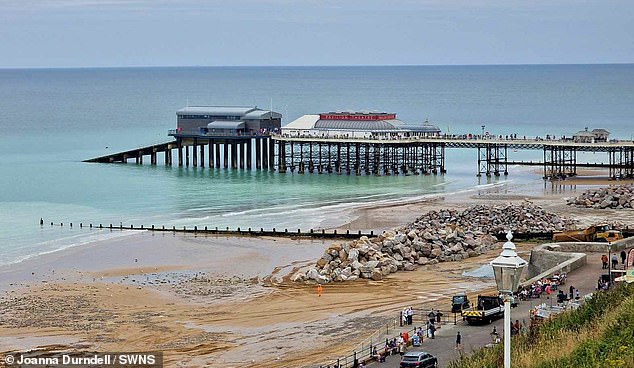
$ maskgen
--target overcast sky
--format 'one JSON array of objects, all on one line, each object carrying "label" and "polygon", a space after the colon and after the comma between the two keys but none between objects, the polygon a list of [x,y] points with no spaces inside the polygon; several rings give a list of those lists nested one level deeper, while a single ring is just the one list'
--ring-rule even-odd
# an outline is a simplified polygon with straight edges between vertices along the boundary
[{"label": "overcast sky", "polygon": [[634,0],[344,0],[80,0],[0,0],[0,67],[182,66],[197,65],[222,66],[257,65],[396,65],[592,63],[630,63],[634,61]]}]

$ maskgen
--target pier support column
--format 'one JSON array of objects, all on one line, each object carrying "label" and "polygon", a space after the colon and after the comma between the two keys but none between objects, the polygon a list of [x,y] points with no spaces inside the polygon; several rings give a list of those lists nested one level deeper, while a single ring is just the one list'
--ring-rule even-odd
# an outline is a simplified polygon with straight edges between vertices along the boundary
[{"label": "pier support column", "polygon": [[166,165],[172,166],[172,148],[168,147],[165,152],[165,161]]},{"label": "pier support column", "polygon": [[200,145],[200,167],[203,168],[205,167],[205,144],[203,143],[201,144]]},{"label": "pier support column", "polygon": [[337,151],[337,162],[335,163],[335,167],[336,173],[340,175],[342,173],[341,166],[342,168],[341,161],[341,144],[337,143],[336,145]]},{"label": "pier support column", "polygon": [[275,159],[275,143],[273,139],[268,137],[267,142],[269,148],[268,163],[270,169],[274,171],[274,166],[275,162],[274,157]]},{"label": "pier support column", "polygon": [[360,176],[361,174],[360,152],[360,150],[361,145],[358,143],[355,144],[355,145],[355,166],[354,164],[355,174],[356,176]]},{"label": "pier support column", "polygon": [[321,174],[322,174],[323,167],[322,156],[322,146],[321,142],[319,143],[318,144],[318,173]]},{"label": "pier support column", "polygon": [[[269,138],[263,138],[262,141],[262,169],[264,170],[268,170],[269,168],[269,156],[268,141],[273,139]],[[284,165],[284,172],[286,172],[286,165]],[[270,168],[273,169],[273,167]]]},{"label": "pier support column", "polygon": [[246,146],[246,166],[248,170],[251,170],[252,168],[252,151],[253,139],[251,138],[247,141]]},{"label": "pier support column", "polygon": [[239,152],[239,165],[240,169],[244,169],[245,167],[245,148],[243,143],[241,141],[239,144],[238,142]]},{"label": "pier support column", "polygon": [[262,168],[262,164],[261,145],[261,138],[256,137],[255,140],[255,152],[256,166],[256,170],[260,170]]},{"label": "pier support column", "polygon": [[208,165],[210,169],[211,167],[212,169],[214,160],[213,155],[213,142],[214,141],[210,140],[208,142]]},{"label": "pier support column", "polygon": [[288,166],[289,169],[290,167],[290,172],[293,173],[295,169],[295,165],[294,148],[294,142],[292,141],[290,141],[290,162]]},{"label": "pier support column", "polygon": [[183,149],[181,141],[179,139],[178,144],[178,166],[181,167],[183,166]]},{"label": "pier support column", "polygon": [[197,150],[198,148],[197,139],[194,139],[194,141],[192,147],[193,165],[193,167],[197,167],[198,165],[198,155]]},{"label": "pier support column", "polygon": [[189,167],[190,163],[190,154],[189,147],[187,146],[184,147],[185,151],[185,166],[188,167]]},{"label": "pier support column", "polygon": [[[285,141],[279,140],[278,141],[278,169],[279,173],[286,173],[286,157],[285,145],[286,145]],[[264,148],[268,145],[263,145]]]},{"label": "pier support column", "polygon": [[229,145],[226,141],[224,144],[223,142],[223,165],[226,170],[228,167]]},{"label": "pier support column", "polygon": [[153,148],[151,153],[150,155],[151,165],[156,165],[157,163],[157,153],[155,148]]},{"label": "pier support column", "polygon": [[232,169],[236,169],[237,167],[237,145],[235,141],[231,143],[231,167]]},{"label": "pier support column", "polygon": [[221,150],[220,143],[215,141],[214,146],[215,153],[214,157],[215,161],[215,166],[216,168],[220,168],[221,166]]}]

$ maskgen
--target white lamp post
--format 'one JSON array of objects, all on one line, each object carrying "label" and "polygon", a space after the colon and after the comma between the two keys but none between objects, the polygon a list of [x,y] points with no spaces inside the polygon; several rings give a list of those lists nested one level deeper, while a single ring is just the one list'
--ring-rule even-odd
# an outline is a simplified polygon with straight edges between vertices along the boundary
[{"label": "white lamp post", "polygon": [[502,253],[497,258],[490,262],[494,272],[495,279],[499,292],[504,295],[504,368],[510,368],[511,356],[511,343],[510,324],[511,326],[510,308],[512,293],[517,291],[523,270],[527,266],[527,262],[518,256],[515,250],[516,248],[513,242],[511,242],[512,237],[511,230],[506,235],[507,241],[503,246]]}]

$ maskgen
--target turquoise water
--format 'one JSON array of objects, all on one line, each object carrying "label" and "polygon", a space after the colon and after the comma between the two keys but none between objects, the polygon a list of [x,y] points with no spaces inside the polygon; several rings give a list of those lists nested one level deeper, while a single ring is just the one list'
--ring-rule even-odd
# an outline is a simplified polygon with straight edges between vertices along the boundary
[{"label": "turquoise water", "polygon": [[[448,151],[446,176],[366,177],[327,175],[297,175],[220,169],[125,165],[85,164],[81,160],[103,154],[167,140],[167,130],[175,126],[175,111],[188,104],[272,106],[284,115],[286,123],[304,114],[346,109],[395,111],[407,123],[429,119],[448,133],[480,133],[483,123],[491,134],[546,135],[571,135],[584,127],[609,129],[616,137],[632,138],[634,65],[405,67],[175,68],[0,70],[0,178],[0,264],[14,262],[29,256],[110,237],[110,233],[46,226],[39,228],[39,219],[56,222],[193,226],[303,228],[329,226],[346,219],[347,210],[354,206],[477,188],[475,151]],[[508,179],[518,184],[539,179],[525,168],[513,168]]]}]

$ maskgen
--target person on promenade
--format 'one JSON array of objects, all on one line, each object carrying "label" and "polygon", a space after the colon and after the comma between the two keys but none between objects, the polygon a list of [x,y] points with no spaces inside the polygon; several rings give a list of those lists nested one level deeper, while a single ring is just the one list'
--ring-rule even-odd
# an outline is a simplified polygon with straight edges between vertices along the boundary
[{"label": "person on promenade", "polygon": [[573,285],[570,285],[569,290],[569,299],[571,300],[573,298],[573,294],[575,289]]},{"label": "person on promenade", "polygon": [[428,315],[430,322],[431,323],[433,324],[435,320],[436,315],[433,309],[434,308],[432,308]]},{"label": "person on promenade", "polygon": [[627,257],[627,255],[625,251],[626,250],[622,250],[620,253],[621,263],[623,265],[625,265],[625,261]]},{"label": "person on promenade", "polygon": [[457,350],[461,350],[462,346],[462,340],[461,336],[460,331],[457,332],[456,341],[456,348]]},{"label": "person on promenade", "polygon": [[607,269],[608,267],[608,259],[607,255],[603,254],[601,257],[602,265],[602,269]]},{"label": "person on promenade", "polygon": [[495,326],[494,325],[493,330],[491,333],[492,342],[495,344],[499,343],[500,341],[500,337]]},{"label": "person on promenade", "polygon": [[398,340],[398,350],[400,355],[403,356],[405,353],[405,342],[403,337],[402,334],[400,334]]},{"label": "person on promenade", "polygon": [[616,254],[613,254],[612,257],[612,269],[616,269],[618,265],[618,258]]}]

